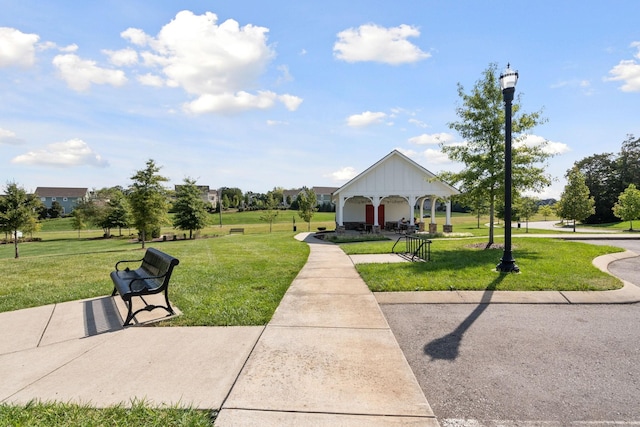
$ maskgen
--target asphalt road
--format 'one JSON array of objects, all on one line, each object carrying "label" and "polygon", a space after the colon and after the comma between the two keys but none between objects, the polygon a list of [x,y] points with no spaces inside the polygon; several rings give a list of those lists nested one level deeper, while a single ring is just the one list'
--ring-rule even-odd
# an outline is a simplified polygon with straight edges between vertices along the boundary
[{"label": "asphalt road", "polygon": [[[626,305],[447,305],[381,305],[382,309],[434,412],[443,426],[583,426],[640,425],[640,304]],[[609,270],[633,283],[639,284],[640,258],[615,262]],[[620,243],[640,254],[640,241]],[[620,245],[618,241],[605,243]]]}]

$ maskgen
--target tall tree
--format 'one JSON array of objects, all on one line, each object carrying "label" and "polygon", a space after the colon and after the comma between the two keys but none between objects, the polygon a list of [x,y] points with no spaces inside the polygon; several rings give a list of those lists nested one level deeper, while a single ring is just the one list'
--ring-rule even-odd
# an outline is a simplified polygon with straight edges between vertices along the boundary
[{"label": "tall tree", "polygon": [[567,183],[561,196],[560,200],[557,204],[556,210],[559,216],[564,219],[573,220],[573,231],[576,232],[576,221],[581,221],[593,214],[595,210],[594,207],[595,204],[594,199],[590,194],[589,189],[586,184],[584,176],[576,166],[567,173]]},{"label": "tall tree", "polygon": [[24,228],[32,228],[37,216],[37,210],[41,202],[38,199],[34,194],[29,194],[15,182],[11,182],[6,185],[4,197],[0,197],[0,227],[3,231],[12,233],[14,244],[14,254],[16,259],[19,258],[19,231]]},{"label": "tall tree", "polygon": [[[463,86],[458,83],[458,94],[462,101],[462,105],[455,109],[460,120],[449,124],[450,128],[458,132],[466,143],[451,145],[440,143],[441,150],[453,161],[463,163],[465,168],[459,172],[446,172],[441,174],[441,178],[459,188],[461,192],[472,200],[484,199],[488,201],[490,224],[488,247],[494,243],[494,219],[496,204],[504,194],[505,137],[504,132],[505,119],[502,92],[500,87],[496,64],[491,64],[484,72],[481,80],[477,81],[470,93],[465,93]],[[551,178],[545,171],[543,164],[551,155],[543,150],[547,142],[535,145],[524,144],[525,133],[545,121],[540,112],[522,113],[520,106],[521,95],[519,93],[512,107],[512,137],[514,142],[512,152],[512,188],[518,191],[537,191],[551,184]]]},{"label": "tall tree", "polygon": [[108,210],[104,225],[108,225],[109,228],[118,228],[120,237],[122,234],[122,227],[128,227],[131,222],[131,212],[128,200],[121,191],[115,191],[108,202]]},{"label": "tall tree", "polygon": [[621,185],[619,163],[611,152],[610,153],[596,154],[585,158],[575,163],[585,178],[585,183],[589,189],[589,191],[595,202],[593,214],[584,219],[586,223],[599,223],[612,222],[616,220],[612,212],[612,208],[616,201],[618,195],[625,189]]},{"label": "tall tree", "polygon": [[173,224],[177,229],[189,231],[189,239],[193,239],[193,230],[200,230],[206,226],[208,217],[207,212],[207,203],[202,199],[201,190],[197,187],[195,179],[185,178],[183,184],[177,187],[176,192],[176,200],[174,204],[174,208],[175,214],[173,220]]},{"label": "tall tree", "polygon": [[298,203],[298,214],[304,221],[308,223],[308,231],[310,231],[310,225],[312,218],[314,214],[317,210],[317,196],[313,190],[305,186],[298,195],[297,199]]},{"label": "tall tree", "polygon": [[635,220],[640,219],[640,190],[638,190],[634,184],[629,184],[625,191],[619,195],[618,201],[613,208],[614,215],[624,221],[630,221],[630,231],[633,231],[633,226],[632,221]]},{"label": "tall tree", "polygon": [[132,183],[129,189],[129,197],[133,219],[133,223],[140,233],[142,244],[142,248],[145,248],[145,242],[147,235],[166,222],[168,206],[166,196],[166,190],[161,184],[169,180],[166,177],[159,175],[160,167],[155,164],[154,160],[148,159],[145,169],[139,170],[131,177]]},{"label": "tall tree", "polygon": [[635,138],[634,134],[629,134],[626,139],[622,144],[621,150],[618,159],[618,168],[620,172],[620,189],[627,188],[629,184],[633,184],[637,187],[640,187],[640,138]]}]

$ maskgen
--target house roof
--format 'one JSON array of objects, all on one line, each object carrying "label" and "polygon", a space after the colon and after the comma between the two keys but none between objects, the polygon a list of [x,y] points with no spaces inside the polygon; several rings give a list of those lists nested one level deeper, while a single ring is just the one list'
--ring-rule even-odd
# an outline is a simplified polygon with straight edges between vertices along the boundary
[{"label": "house roof", "polygon": [[315,187],[315,186],[311,189],[317,194],[331,194],[338,190],[338,187]]},{"label": "house roof", "polygon": [[85,197],[88,192],[88,188],[57,187],[36,187],[35,194],[41,197]]},{"label": "house roof", "polygon": [[371,166],[335,191],[334,194],[361,195],[370,195],[382,193],[399,195],[407,192],[446,197],[460,193],[456,188],[438,179],[436,175],[403,154],[397,150],[393,151]]}]

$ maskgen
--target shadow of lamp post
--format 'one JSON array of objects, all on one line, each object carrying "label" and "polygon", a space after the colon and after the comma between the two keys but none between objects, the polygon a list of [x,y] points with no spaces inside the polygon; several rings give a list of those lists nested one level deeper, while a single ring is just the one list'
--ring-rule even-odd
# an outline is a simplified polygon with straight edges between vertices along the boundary
[{"label": "shadow of lamp post", "polygon": [[505,212],[504,216],[505,226],[504,249],[503,256],[496,269],[502,273],[520,272],[519,268],[516,264],[512,254],[511,241],[512,199],[512,138],[511,134],[512,130],[512,103],[514,96],[515,88],[518,78],[518,72],[510,69],[509,63],[506,69],[499,79],[505,105],[505,195],[504,199],[505,203]]}]

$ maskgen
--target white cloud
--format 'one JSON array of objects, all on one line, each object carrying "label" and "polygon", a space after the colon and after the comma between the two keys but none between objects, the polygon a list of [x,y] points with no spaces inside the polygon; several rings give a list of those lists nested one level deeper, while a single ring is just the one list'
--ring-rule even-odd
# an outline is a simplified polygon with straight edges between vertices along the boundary
[{"label": "white cloud", "polygon": [[418,127],[423,128],[428,128],[429,126],[429,125],[419,120],[413,118],[408,120],[409,123],[413,124]]},{"label": "white cloud", "polygon": [[[288,110],[295,111],[303,99],[290,95],[279,95],[269,91],[250,93],[276,54],[267,43],[267,28],[247,24],[241,27],[237,21],[229,19],[219,24],[217,15],[210,12],[198,16],[190,11],[181,11],[153,37],[138,29],[129,28],[120,35],[138,47],[148,49],[139,52],[145,66],[158,69],[158,73],[163,75],[167,86],[182,88],[196,99],[184,104],[185,110],[192,113],[232,113],[256,109],[272,108],[277,102],[283,103]],[[281,83],[291,79],[287,66],[279,66],[282,73]],[[158,80],[145,78],[144,82],[157,84]]]},{"label": "white cloud", "polygon": [[447,144],[453,141],[454,137],[452,134],[441,132],[443,133],[427,134],[423,134],[409,139],[409,142],[414,144],[421,145],[437,145],[441,143]]},{"label": "white cloud", "polygon": [[348,126],[355,127],[363,127],[368,126],[374,124],[378,124],[384,121],[387,116],[387,114],[383,112],[375,112],[367,111],[360,114],[353,115],[348,117],[347,122]]},{"label": "white cloud", "polygon": [[23,144],[24,142],[22,139],[18,138],[14,132],[1,128],[0,129],[0,144],[17,145]]},{"label": "white cloud", "polygon": [[[611,77],[605,77],[605,81],[622,81],[623,85],[619,88],[625,92],[640,92],[640,64],[635,60],[622,60],[608,72]],[[635,58],[640,59],[640,42],[636,41],[629,45],[638,49],[638,52],[634,56]]]},{"label": "white cloud", "polygon": [[163,87],[165,84],[163,78],[157,75],[154,75],[150,73],[146,73],[148,74],[141,75],[137,77],[137,80],[142,84],[146,86],[159,87]]},{"label": "white cloud", "polygon": [[68,53],[77,51],[79,47],[77,44],[72,44],[65,46],[58,46],[55,42],[49,41],[45,41],[47,42],[37,43],[37,50],[42,51],[53,49],[55,49],[61,52]]},{"label": "white cloud", "polygon": [[87,165],[97,167],[107,167],[109,163],[102,159],[100,155],[96,153],[83,141],[79,139],[72,139],[67,141],[49,144],[44,148],[15,157],[11,162],[15,164],[61,167],[69,167]]},{"label": "white cloud", "polygon": [[29,67],[33,65],[35,61],[35,48],[40,36],[36,34],[27,34],[13,28],[5,27],[0,27],[0,68],[12,66]]},{"label": "white cloud", "polygon": [[366,24],[356,28],[351,28],[338,33],[338,40],[334,45],[334,54],[336,58],[349,62],[373,61],[395,65],[416,62],[431,56],[407,40],[410,37],[417,37],[421,34],[416,27],[403,24],[397,27],[386,28],[373,24]]},{"label": "white cloud", "polygon": [[352,167],[344,167],[336,171],[335,171],[328,175],[324,176],[329,177],[335,182],[344,182],[353,179],[357,174],[356,170]]},{"label": "white cloud", "polygon": [[281,72],[281,76],[278,78],[277,83],[278,85],[281,84],[288,82],[293,81],[293,78],[287,65],[281,65],[276,68]]},{"label": "white cloud", "polygon": [[542,137],[537,135],[528,134],[523,136],[523,138],[515,142],[514,146],[526,145],[527,146],[542,146],[542,149],[545,153],[553,155],[562,154],[571,151],[569,146],[563,143],[559,142],[549,141]]},{"label": "white cloud", "polygon": [[588,95],[592,95],[594,92],[590,81],[585,79],[579,80],[581,79],[574,79],[572,80],[566,80],[555,83],[550,86],[551,89],[570,88],[578,88],[583,94]]},{"label": "white cloud", "polygon": [[413,159],[420,164],[424,163],[432,165],[438,165],[452,163],[449,159],[447,155],[439,150],[430,148],[423,151],[417,151],[408,149],[398,148],[396,149],[408,157]]},{"label": "white cloud", "polygon": [[66,81],[68,86],[74,90],[79,91],[84,91],[89,89],[92,84],[109,84],[113,86],[121,86],[125,84],[127,79],[123,71],[103,68],[96,65],[95,61],[85,60],[74,54],[56,55],[52,62],[59,72],[61,78]]},{"label": "white cloud", "polygon": [[128,66],[135,65],[138,61],[138,55],[135,50],[130,48],[125,49],[117,50],[118,51],[106,50],[101,51],[109,57],[109,62],[116,66]]},{"label": "white cloud", "polygon": [[235,93],[204,94],[192,102],[186,103],[183,106],[186,111],[196,114],[209,113],[237,113],[254,109],[267,109],[273,107],[278,96],[274,92],[266,91],[261,91],[254,95],[244,91]]},{"label": "white cloud", "polygon": [[285,106],[289,111],[296,111],[297,109],[303,101],[303,99],[292,95],[286,94],[282,95],[279,95],[278,98]]},{"label": "white cloud", "polygon": [[128,29],[120,33],[120,36],[125,39],[138,46],[145,46],[149,44],[153,39],[153,38],[149,36],[143,31],[139,29],[133,28],[128,28]]},{"label": "white cloud", "polygon": [[289,125],[289,123],[284,121],[268,120],[266,122],[268,126],[276,126],[285,125]]}]

